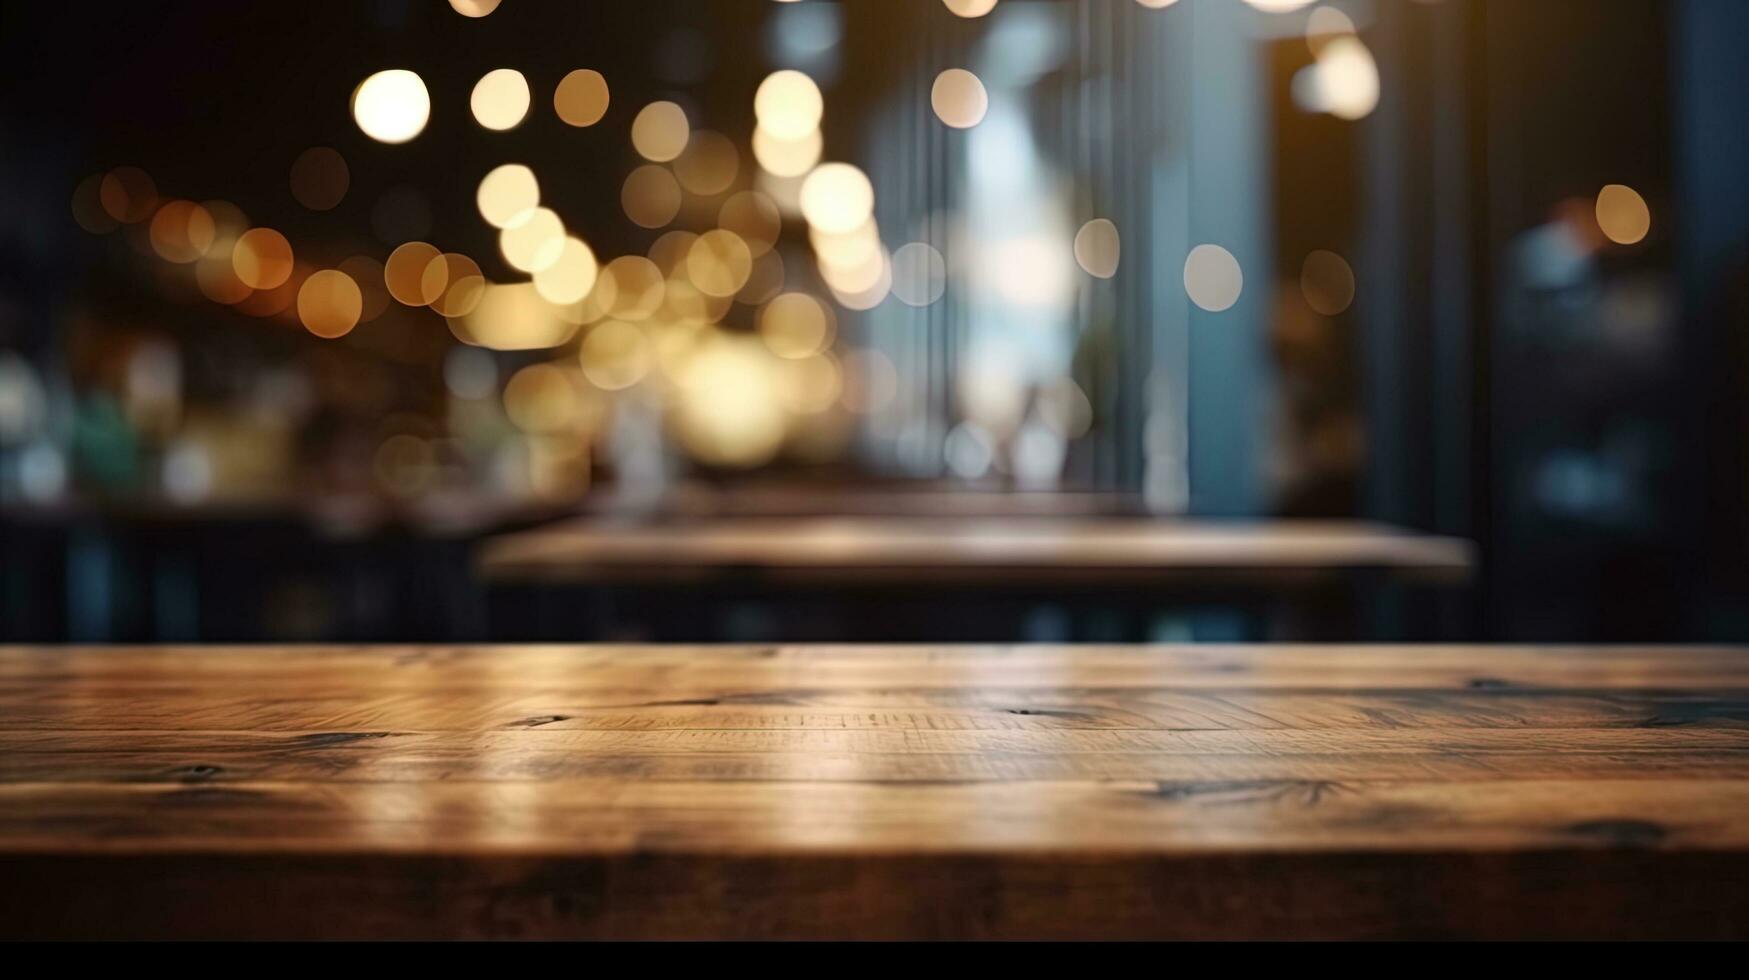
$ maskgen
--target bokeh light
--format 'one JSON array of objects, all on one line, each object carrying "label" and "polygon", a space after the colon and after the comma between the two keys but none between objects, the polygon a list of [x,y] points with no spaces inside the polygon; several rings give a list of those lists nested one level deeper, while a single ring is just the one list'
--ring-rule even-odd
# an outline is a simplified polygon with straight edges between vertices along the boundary
[{"label": "bokeh light", "polygon": [[153,250],[165,260],[180,264],[194,263],[203,257],[211,248],[215,240],[216,230],[213,218],[205,207],[190,201],[178,200],[165,204],[154,214],[149,227],[149,234]]},{"label": "bokeh light", "polygon": [[610,103],[610,92],[605,78],[601,73],[592,69],[577,69],[568,73],[555,88],[554,99],[555,112],[562,121],[573,127],[586,127],[594,125],[604,117]]},{"label": "bokeh light", "polygon": [[833,314],[814,297],[805,293],[791,292],[776,296],[760,310],[757,323],[760,336],[769,350],[780,358],[805,358],[825,350],[831,343],[835,329]]},{"label": "bokeh light", "polygon": [[980,79],[968,70],[951,68],[941,72],[934,81],[931,91],[931,105],[937,117],[948,126],[956,128],[969,128],[982,121],[988,109],[988,95]]},{"label": "bokeh light", "polygon": [[891,290],[893,295],[903,303],[916,307],[927,306],[939,300],[945,291],[946,279],[946,265],[942,254],[932,246],[923,242],[910,242],[895,250],[891,257]]},{"label": "bokeh light", "polygon": [[1650,231],[1651,223],[1650,210],[1643,197],[1632,188],[1621,184],[1610,184],[1603,187],[1597,195],[1595,210],[1598,226],[1609,240],[1617,244],[1630,245],[1642,241]]},{"label": "bokeh light", "polygon": [[631,132],[632,145],[644,158],[653,162],[666,162],[676,159],[684,150],[690,137],[690,126],[684,110],[674,102],[658,101],[645,106],[634,119]]},{"label": "bokeh light", "polygon": [[801,140],[818,129],[823,111],[823,99],[816,83],[806,73],[786,68],[766,77],[755,92],[754,107],[759,129],[780,140],[789,141]]},{"label": "bokeh light", "polygon": [[486,282],[479,266],[472,258],[460,253],[444,253],[429,260],[421,276],[420,294],[429,297],[428,303],[435,312],[447,318],[463,317],[472,312],[481,300]]},{"label": "bokeh light", "polygon": [[677,215],[682,203],[682,194],[680,186],[674,175],[665,167],[654,164],[646,164],[635,169],[629,174],[621,188],[621,205],[629,220],[643,228],[660,228],[670,223]]},{"label": "bokeh light", "polygon": [[488,72],[475,84],[470,97],[470,109],[477,122],[488,130],[505,131],[518,126],[527,115],[531,104],[530,88],[525,77],[516,69],[500,68]]},{"label": "bokeh light", "polygon": [[977,18],[986,15],[996,6],[997,0],[943,0],[944,5],[955,15],[966,18]]},{"label": "bokeh light", "polygon": [[414,72],[403,69],[390,69],[368,76],[354,92],[351,103],[352,114],[361,131],[376,141],[391,144],[404,143],[416,137],[426,126],[430,113],[430,97],[423,80]]},{"label": "bokeh light", "polygon": [[336,269],[325,269],[314,273],[304,280],[297,294],[296,304],[299,320],[309,332],[319,337],[332,339],[345,335],[359,323],[362,312],[362,295],[359,287],[347,274]]},{"label": "bokeh light", "polygon": [[580,345],[579,360],[584,377],[596,387],[610,391],[620,390],[635,384],[647,375],[652,361],[652,350],[644,331],[636,324],[609,319],[592,326]]},{"label": "bokeh light", "polygon": [[566,235],[564,226],[558,215],[549,208],[538,207],[526,211],[500,232],[500,247],[505,260],[514,268],[525,273],[535,273],[557,262],[563,252]]},{"label": "bokeh light", "polygon": [[1315,250],[1307,255],[1302,265],[1301,287],[1308,306],[1321,315],[1334,316],[1346,311],[1354,300],[1356,285],[1354,273],[1348,262],[1337,253],[1326,250]]},{"label": "bokeh light", "polygon": [[464,317],[448,319],[451,330],[463,342],[496,350],[521,350],[554,348],[565,343],[575,334],[577,326],[559,315],[559,309],[541,297],[532,283],[499,284],[487,283],[475,308]]},{"label": "bokeh light", "polygon": [[761,128],[755,130],[752,139],[754,155],[761,168],[771,175],[779,177],[799,177],[805,175],[818,164],[823,148],[823,139],[818,130],[813,130],[798,139],[786,140],[775,136]]},{"label": "bokeh light", "polygon": [[521,164],[504,164],[487,173],[478,186],[476,197],[477,206],[482,216],[489,224],[500,229],[506,228],[525,213],[539,206],[540,194],[538,180],[530,168]]},{"label": "bokeh light", "polygon": [[[441,255],[440,251],[431,244],[420,241],[405,242],[393,251],[384,265],[384,283],[390,295],[401,304],[415,307],[426,306],[439,297],[437,293],[426,293],[424,275],[429,265]],[[448,281],[437,286],[440,290]]]},{"label": "bokeh light", "polygon": [[102,178],[99,188],[99,200],[104,211],[117,222],[131,224],[142,222],[153,214],[158,204],[156,185],[150,176],[137,167],[123,166],[110,171]]},{"label": "bokeh light", "polygon": [[1243,290],[1243,276],[1239,261],[1226,249],[1216,244],[1201,244],[1191,250],[1185,261],[1183,279],[1186,290],[1193,303],[1202,309],[1211,312],[1222,312],[1236,304]]},{"label": "bokeh light", "polygon": [[685,268],[689,279],[701,292],[714,297],[731,297],[745,285],[751,272],[752,256],[748,247],[734,232],[723,229],[714,229],[699,236],[688,252]]},{"label": "bokeh light", "polygon": [[873,212],[874,198],[872,184],[861,170],[849,163],[826,163],[815,168],[804,181],[800,193],[800,205],[804,216],[812,226],[824,232],[841,234],[853,231],[868,221]]},{"label": "bokeh light", "polygon": [[1088,274],[1097,278],[1108,279],[1115,275],[1119,265],[1121,246],[1119,231],[1114,222],[1105,218],[1095,218],[1082,225],[1074,238],[1073,249],[1077,264]]},{"label": "bokeh light", "polygon": [[534,273],[534,284],[541,296],[549,302],[560,305],[566,305],[580,302],[593,290],[599,271],[594,254],[587,244],[575,237],[567,237],[559,258],[553,265]]},{"label": "bokeh light", "polygon": [[270,290],[285,283],[293,272],[293,253],[290,244],[283,235],[273,229],[257,227],[246,231],[235,243],[232,253],[233,265],[238,279],[251,288],[257,290]]},{"label": "bokeh light", "polygon": [[674,172],[680,183],[687,191],[702,196],[713,196],[723,192],[733,185],[739,169],[739,155],[732,141],[715,131],[701,130],[693,133],[683,152],[673,163]]}]

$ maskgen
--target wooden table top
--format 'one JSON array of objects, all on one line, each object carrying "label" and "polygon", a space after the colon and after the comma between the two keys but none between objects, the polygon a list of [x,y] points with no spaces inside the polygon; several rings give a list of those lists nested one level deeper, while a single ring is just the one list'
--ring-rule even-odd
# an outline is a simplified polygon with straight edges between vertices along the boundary
[{"label": "wooden table top", "polygon": [[385,647],[0,648],[0,934],[19,936],[1344,937],[1749,936],[1749,649],[1647,648],[1175,646],[1171,647]]},{"label": "wooden table top", "polygon": [[962,517],[958,519],[863,515],[774,518],[731,517],[640,523],[597,517],[580,518],[489,539],[479,561],[486,576],[503,581],[623,582],[634,579],[693,580],[726,574],[815,583],[851,580],[877,582],[1010,581],[1061,584],[1079,577],[1104,581],[1314,581],[1367,569],[1412,578],[1462,582],[1473,569],[1473,549],[1469,542],[1360,521],[1233,521],[1139,518]]}]

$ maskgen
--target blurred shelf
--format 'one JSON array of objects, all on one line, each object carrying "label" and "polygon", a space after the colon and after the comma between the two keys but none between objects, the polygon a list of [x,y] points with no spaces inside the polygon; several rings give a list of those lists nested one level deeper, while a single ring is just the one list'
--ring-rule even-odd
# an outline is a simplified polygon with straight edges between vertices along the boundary
[{"label": "blurred shelf", "polygon": [[1276,520],[1237,521],[1107,517],[971,516],[957,518],[876,516],[671,518],[636,522],[599,517],[574,519],[489,539],[479,551],[483,575],[495,582],[583,583],[678,582],[750,577],[774,583],[1031,585],[1116,583],[1161,586],[1177,582],[1201,586],[1312,584],[1369,572],[1432,584],[1463,584],[1474,571],[1474,548],[1469,542],[1365,522]]}]

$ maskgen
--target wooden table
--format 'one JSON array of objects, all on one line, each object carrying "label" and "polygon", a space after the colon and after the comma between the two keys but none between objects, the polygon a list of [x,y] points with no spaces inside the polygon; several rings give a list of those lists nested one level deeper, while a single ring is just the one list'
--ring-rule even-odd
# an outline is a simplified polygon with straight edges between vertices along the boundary
[{"label": "wooden table", "polygon": [[542,647],[0,649],[0,932],[13,936],[1226,937],[1749,937],[1749,650],[1402,647]]},{"label": "wooden table", "polygon": [[808,583],[1060,583],[1080,581],[1153,585],[1189,581],[1308,582],[1372,569],[1423,581],[1462,582],[1474,567],[1470,543],[1361,521],[1231,521],[1136,518],[961,517],[952,519],[866,516],[772,518],[737,517],[640,523],[597,517],[576,519],[493,538],[481,549],[481,568],[494,580],[563,582],[692,581],[726,576]]}]

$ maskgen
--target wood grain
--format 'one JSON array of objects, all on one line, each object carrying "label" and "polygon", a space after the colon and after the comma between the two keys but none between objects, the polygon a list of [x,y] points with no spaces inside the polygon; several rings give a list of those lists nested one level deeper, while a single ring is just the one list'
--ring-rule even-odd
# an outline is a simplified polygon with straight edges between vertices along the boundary
[{"label": "wood grain", "polygon": [[799,583],[872,584],[1037,583],[1062,585],[1091,582],[1157,585],[1172,581],[1273,584],[1316,583],[1362,571],[1382,571],[1407,579],[1452,583],[1466,580],[1473,568],[1473,550],[1468,542],[1356,521],[1281,521],[1253,522],[1135,518],[1050,518],[1028,517],[941,519],[882,516],[777,518],[728,517],[641,524],[592,516],[492,538],[481,550],[482,571],[495,580],[626,583],[627,579],[680,582],[735,576]]},{"label": "wood grain", "polygon": [[1749,937],[1749,651],[1725,648],[1327,647],[627,647],[546,647],[0,648],[0,932],[8,936],[179,937],[1699,937]]}]

